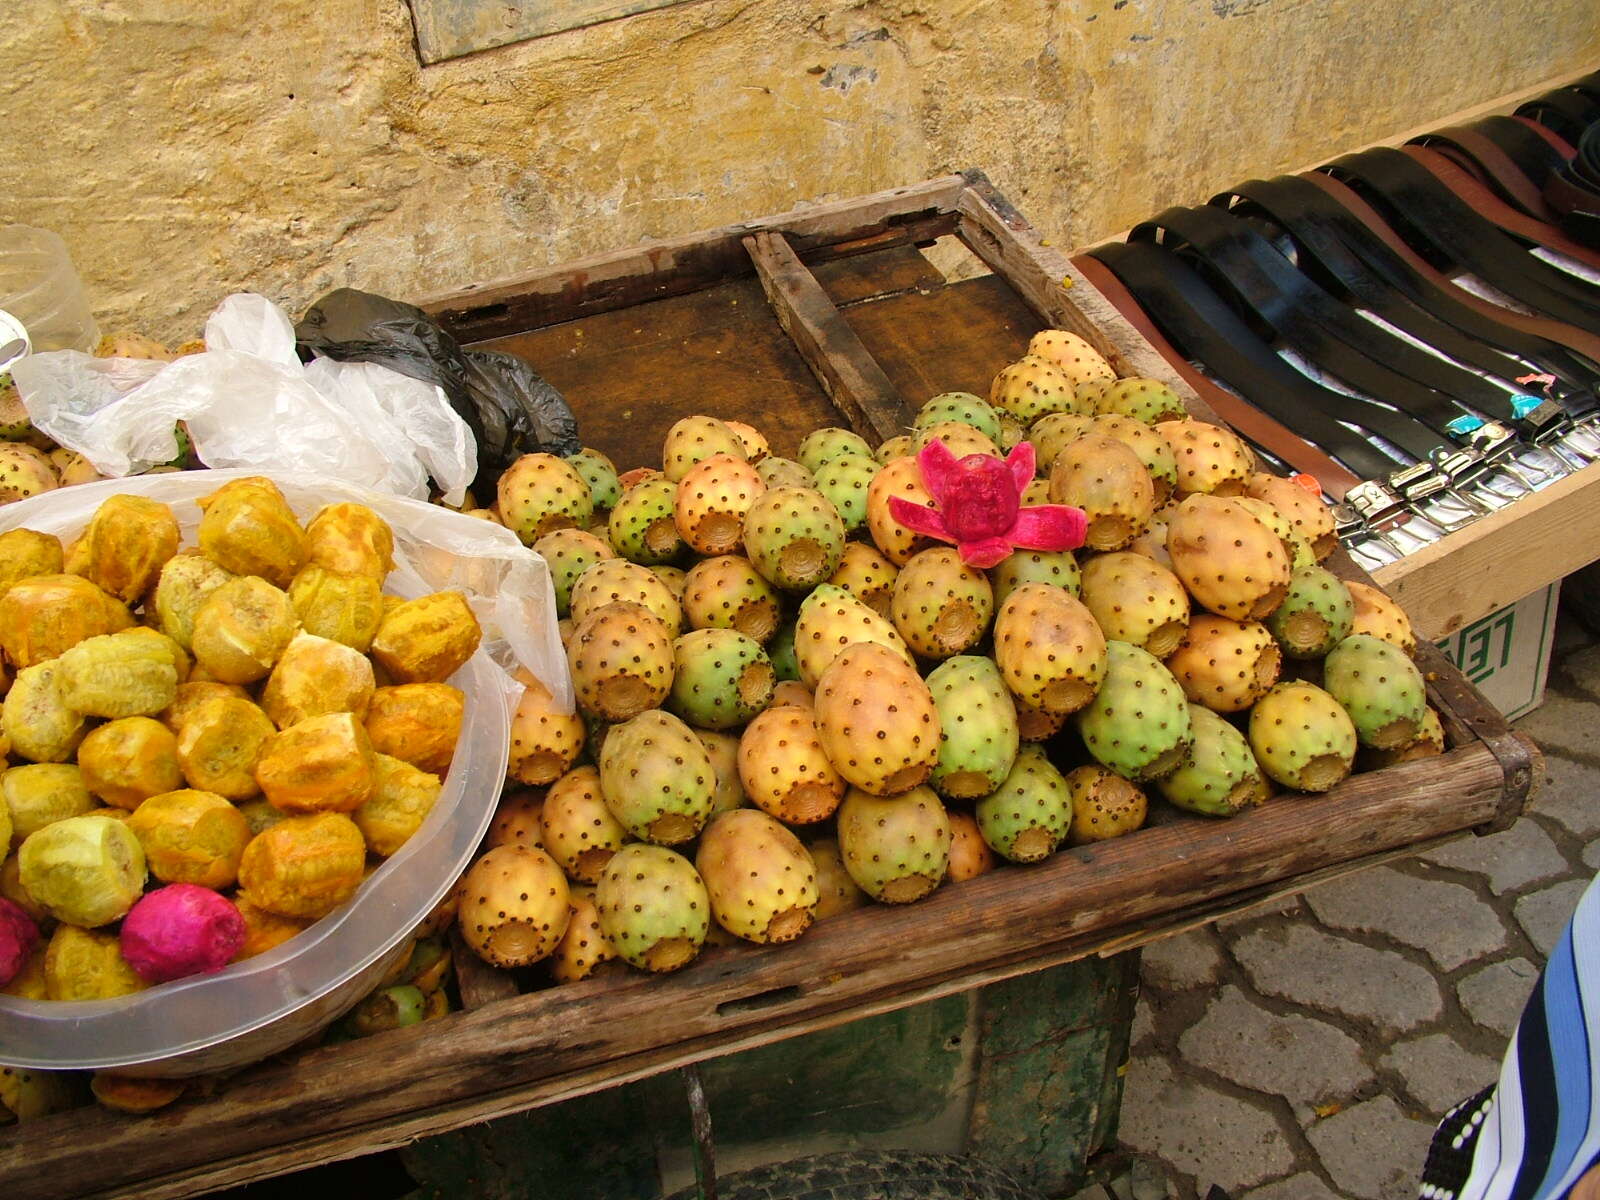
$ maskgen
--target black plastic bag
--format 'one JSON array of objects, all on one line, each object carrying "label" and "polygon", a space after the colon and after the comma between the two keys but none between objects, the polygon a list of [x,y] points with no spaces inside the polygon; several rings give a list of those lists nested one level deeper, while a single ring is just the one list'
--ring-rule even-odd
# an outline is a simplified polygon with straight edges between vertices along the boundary
[{"label": "black plastic bag", "polygon": [[480,503],[491,503],[499,475],[522,454],[542,452],[565,456],[581,449],[576,418],[561,394],[525,362],[509,354],[486,351],[464,351],[451,335],[415,306],[355,289],[337,289],[313,304],[295,329],[302,355],[318,355],[341,361],[373,362],[442,388],[451,406],[468,425],[478,446],[478,473],[472,486]]}]

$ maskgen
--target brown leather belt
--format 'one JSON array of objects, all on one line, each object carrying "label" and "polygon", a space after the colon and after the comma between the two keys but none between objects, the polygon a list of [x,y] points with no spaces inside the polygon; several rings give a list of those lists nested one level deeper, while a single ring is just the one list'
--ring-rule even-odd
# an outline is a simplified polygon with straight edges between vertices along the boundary
[{"label": "brown leather belt", "polygon": [[[1415,142],[1447,158],[1488,185],[1492,183],[1504,191],[1526,215],[1553,224],[1559,216],[1549,205],[1541,190],[1541,181],[1532,181],[1501,147],[1480,133],[1468,127],[1457,126],[1438,130]],[[1483,172],[1491,175],[1493,180],[1480,178]]]}]

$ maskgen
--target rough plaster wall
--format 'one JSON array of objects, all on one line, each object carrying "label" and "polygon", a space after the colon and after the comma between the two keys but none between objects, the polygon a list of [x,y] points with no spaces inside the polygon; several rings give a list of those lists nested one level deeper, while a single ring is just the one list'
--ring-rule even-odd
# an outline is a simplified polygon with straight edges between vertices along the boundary
[{"label": "rough plaster wall", "polygon": [[345,284],[416,298],[540,264],[980,165],[1058,245],[1111,233],[1165,203],[1201,199],[1234,180],[1295,165],[1600,60],[1600,7],[1591,0],[1103,0],[860,0],[840,6],[794,0],[705,0],[420,68],[405,0],[10,0],[0,13],[0,101],[7,153],[0,155],[0,219],[47,226],[65,235],[105,322],[177,340],[193,336],[214,302],[232,289],[258,289],[297,312],[324,290]]}]

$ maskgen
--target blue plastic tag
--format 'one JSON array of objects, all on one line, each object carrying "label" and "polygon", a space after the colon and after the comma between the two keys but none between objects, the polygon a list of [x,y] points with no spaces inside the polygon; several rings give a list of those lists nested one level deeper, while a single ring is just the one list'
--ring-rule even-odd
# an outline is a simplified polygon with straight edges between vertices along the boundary
[{"label": "blue plastic tag", "polygon": [[1467,414],[1456,418],[1447,423],[1445,427],[1446,431],[1453,435],[1463,435],[1472,433],[1486,424],[1485,419],[1477,415]]},{"label": "blue plastic tag", "polygon": [[1520,394],[1511,396],[1512,409],[1514,417],[1521,418],[1529,414],[1546,401],[1543,397],[1526,394]]}]

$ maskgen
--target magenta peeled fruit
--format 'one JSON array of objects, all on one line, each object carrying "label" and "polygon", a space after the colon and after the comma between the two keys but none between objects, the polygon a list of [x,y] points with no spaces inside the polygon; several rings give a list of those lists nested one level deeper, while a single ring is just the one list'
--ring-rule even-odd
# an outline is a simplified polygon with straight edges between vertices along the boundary
[{"label": "magenta peeled fruit", "polygon": [[0,898],[0,988],[8,985],[25,966],[41,936],[35,923],[19,905],[7,899]]},{"label": "magenta peeled fruit", "polygon": [[151,983],[167,982],[192,975],[214,973],[229,964],[242,946],[247,931],[243,917],[229,900],[204,886],[180,883],[165,886],[143,896],[125,916],[121,930],[121,953],[131,968],[142,978]]}]

